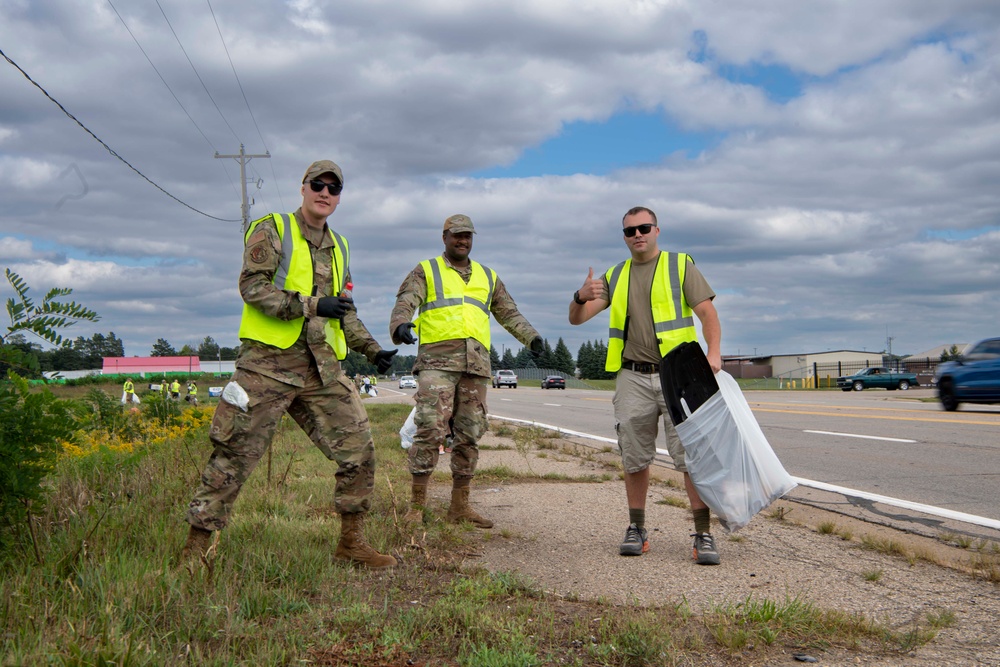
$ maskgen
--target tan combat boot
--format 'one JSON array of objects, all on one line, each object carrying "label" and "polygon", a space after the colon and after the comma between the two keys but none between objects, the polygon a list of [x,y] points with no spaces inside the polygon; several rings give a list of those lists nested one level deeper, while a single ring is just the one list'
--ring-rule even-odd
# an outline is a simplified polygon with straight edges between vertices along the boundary
[{"label": "tan combat boot", "polygon": [[451,523],[458,523],[464,520],[469,521],[479,528],[487,529],[493,527],[493,522],[474,511],[469,504],[470,484],[471,480],[467,478],[463,480],[454,480],[450,507],[445,520]]},{"label": "tan combat boot", "polygon": [[190,528],[186,543],[182,550],[181,561],[184,564],[190,560],[199,560],[204,556],[210,545],[212,537],[212,531],[196,527],[192,525]]},{"label": "tan combat boot", "polygon": [[404,526],[410,526],[414,527],[423,523],[423,510],[426,506],[426,500],[429,480],[429,476],[425,475],[418,476],[414,475],[411,490],[411,501],[410,508],[404,516],[403,521]]},{"label": "tan combat boot", "polygon": [[373,569],[379,569],[392,567],[396,565],[396,560],[391,556],[378,553],[365,541],[363,534],[364,513],[341,514],[341,535],[334,556],[338,560],[349,561]]}]

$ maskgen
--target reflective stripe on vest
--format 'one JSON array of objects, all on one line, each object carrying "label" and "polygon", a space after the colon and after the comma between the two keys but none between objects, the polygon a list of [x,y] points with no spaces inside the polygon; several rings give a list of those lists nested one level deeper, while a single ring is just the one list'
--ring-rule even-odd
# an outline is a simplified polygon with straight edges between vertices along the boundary
[{"label": "reflective stripe on vest", "polygon": [[491,269],[471,260],[471,274],[469,282],[465,283],[458,271],[446,265],[444,258],[440,256],[430,260],[424,260],[420,264],[424,270],[427,290],[425,302],[420,306],[416,324],[420,345],[455,339],[474,338],[490,350],[490,309],[496,281],[496,273]]},{"label": "reflective stripe on vest", "polygon": [[[660,252],[650,292],[650,306],[660,357],[664,356],[681,342],[697,341],[697,333],[694,324],[693,312],[683,295],[683,284],[688,257],[685,253]],[[630,268],[633,260],[629,259],[613,267],[606,272],[611,300],[608,349],[606,361],[606,371],[613,372],[620,370],[626,338]]]},{"label": "reflective stripe on vest", "polygon": [[[307,295],[312,294],[313,268],[309,246],[293,214],[271,214],[252,222],[245,235],[245,244],[258,224],[272,218],[281,240],[281,258],[272,281],[277,288]],[[245,303],[239,333],[240,339],[247,338],[283,349],[289,348],[301,335],[304,318],[285,321],[267,315]],[[349,247],[346,238],[330,230],[331,235],[335,242],[333,253],[331,294],[339,294],[344,288],[349,265]],[[343,360],[347,353],[347,344],[339,320],[326,320],[326,341],[333,349],[337,358]]]}]

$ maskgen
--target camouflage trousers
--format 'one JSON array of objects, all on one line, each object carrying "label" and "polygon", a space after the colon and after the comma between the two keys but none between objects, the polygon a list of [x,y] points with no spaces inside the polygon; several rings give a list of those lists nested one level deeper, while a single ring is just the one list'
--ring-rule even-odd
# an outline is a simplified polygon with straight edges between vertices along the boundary
[{"label": "camouflage trousers", "polygon": [[368,418],[356,389],[342,373],[330,386],[323,386],[314,364],[311,364],[303,387],[295,387],[251,371],[237,369],[232,379],[245,389],[251,400],[247,411],[222,400],[217,407],[210,430],[210,439],[214,450],[201,475],[201,483],[188,507],[186,519],[192,526],[217,531],[225,527],[243,485],[271,443],[283,414],[287,412],[328,459],[337,463],[334,503],[338,514],[369,511],[374,483],[375,454]]},{"label": "camouflage trousers", "polygon": [[413,444],[409,450],[409,469],[412,474],[430,474],[437,465],[439,457],[439,446],[444,444],[449,431],[449,421],[453,419],[454,436],[450,458],[450,466],[453,477],[473,477],[477,465],[479,454],[477,442],[488,427],[486,416],[486,399],[488,378],[459,372],[424,369],[418,373],[418,389],[415,396],[416,408],[415,420],[416,430]]}]

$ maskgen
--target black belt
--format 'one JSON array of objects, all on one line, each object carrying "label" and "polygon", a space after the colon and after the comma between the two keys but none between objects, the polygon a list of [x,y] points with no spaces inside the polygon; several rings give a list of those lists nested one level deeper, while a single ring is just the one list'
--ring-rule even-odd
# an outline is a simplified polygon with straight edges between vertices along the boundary
[{"label": "black belt", "polygon": [[640,363],[627,360],[622,361],[622,368],[634,371],[635,372],[643,374],[655,374],[659,373],[659,365],[651,363]]}]

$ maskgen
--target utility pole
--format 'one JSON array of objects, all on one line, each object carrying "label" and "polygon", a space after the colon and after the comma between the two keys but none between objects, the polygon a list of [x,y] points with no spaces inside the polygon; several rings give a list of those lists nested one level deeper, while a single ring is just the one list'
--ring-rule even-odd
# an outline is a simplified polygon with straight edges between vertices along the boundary
[{"label": "utility pole", "polygon": [[249,155],[245,153],[244,145],[240,144],[240,151],[238,155],[222,155],[216,152],[214,158],[229,158],[236,159],[240,165],[241,192],[242,200],[241,204],[242,220],[242,231],[244,235],[249,227],[249,206],[247,193],[246,164],[254,158],[270,158],[269,151],[262,155]]}]

